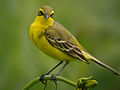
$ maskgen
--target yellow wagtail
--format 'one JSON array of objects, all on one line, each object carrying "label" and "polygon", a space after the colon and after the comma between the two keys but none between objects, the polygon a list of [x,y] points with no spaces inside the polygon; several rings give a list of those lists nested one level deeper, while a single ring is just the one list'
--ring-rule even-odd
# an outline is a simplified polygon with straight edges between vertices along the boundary
[{"label": "yellow wagtail", "polygon": [[42,51],[46,54],[59,60],[60,60],[60,63],[59,63],[47,73],[46,74],[42,74],[44,75],[42,76],[47,75],[50,73],[57,67],[65,61],[67,62],[65,64],[61,69],[56,75],[60,75],[59,74],[66,66],[69,62],[74,60],[77,59],[86,63],[89,64],[88,60],[92,61],[105,68],[111,71],[115,74],[119,76],[120,76],[120,73],[114,69],[107,65],[103,63],[94,57],[90,54],[81,46],[77,40],[64,26],[60,24],[56,21],[53,18],[54,11],[51,7],[47,6],[42,6],[44,7],[41,7],[36,18],[35,17],[35,21],[31,24],[30,29],[30,36],[34,44]]}]

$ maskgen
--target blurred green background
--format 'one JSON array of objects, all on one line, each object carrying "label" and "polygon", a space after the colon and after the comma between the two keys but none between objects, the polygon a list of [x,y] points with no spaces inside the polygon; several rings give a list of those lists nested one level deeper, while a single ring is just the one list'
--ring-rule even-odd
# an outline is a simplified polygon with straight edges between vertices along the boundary
[{"label": "blurred green background", "polygon": [[[54,18],[70,30],[69,31],[73,33],[82,45],[92,54],[98,58],[105,63],[111,66],[120,72],[120,0],[1,0],[0,3],[0,90],[21,90],[24,86],[27,83],[36,77],[42,74],[47,72],[55,65],[59,62],[59,61],[52,58],[44,54],[34,45],[30,39],[29,34],[29,28],[31,24],[34,20],[40,7],[44,5],[49,5],[53,7],[55,11]],[[62,73],[61,75],[75,81],[80,77],[87,76],[93,76],[93,80],[94,79],[98,80],[99,85],[92,90],[120,90],[120,78],[114,75],[110,72],[103,69],[92,63],[89,66],[79,61],[74,62],[76,63],[71,63]],[[58,81],[58,90],[75,90],[74,88],[68,85]],[[44,86],[40,83],[29,90],[43,90]],[[52,82],[48,81],[48,85],[46,90],[55,90],[55,86]],[[58,71],[59,69],[55,70]]]}]

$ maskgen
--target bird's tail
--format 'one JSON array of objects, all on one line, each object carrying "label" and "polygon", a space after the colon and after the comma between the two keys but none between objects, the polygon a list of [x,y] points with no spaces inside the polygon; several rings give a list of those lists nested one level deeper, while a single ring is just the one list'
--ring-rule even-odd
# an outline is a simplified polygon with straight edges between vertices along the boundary
[{"label": "bird's tail", "polygon": [[86,52],[84,52],[85,56],[86,54],[88,58],[89,56],[89,59],[92,59],[92,61],[105,68],[109,70],[115,74],[115,75],[120,76],[120,72],[117,71],[111,67],[105,64],[99,60],[88,53]]}]

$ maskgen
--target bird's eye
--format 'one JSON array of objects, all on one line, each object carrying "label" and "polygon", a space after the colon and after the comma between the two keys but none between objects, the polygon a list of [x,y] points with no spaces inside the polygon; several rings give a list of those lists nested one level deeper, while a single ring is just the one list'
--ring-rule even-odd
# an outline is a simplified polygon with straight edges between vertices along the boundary
[{"label": "bird's eye", "polygon": [[50,14],[50,17],[54,18],[53,17],[54,13]]},{"label": "bird's eye", "polygon": [[54,12],[55,11],[51,11],[50,16],[51,17],[53,18]]},{"label": "bird's eye", "polygon": [[44,15],[43,11],[39,11],[38,14],[38,16],[40,16]]}]

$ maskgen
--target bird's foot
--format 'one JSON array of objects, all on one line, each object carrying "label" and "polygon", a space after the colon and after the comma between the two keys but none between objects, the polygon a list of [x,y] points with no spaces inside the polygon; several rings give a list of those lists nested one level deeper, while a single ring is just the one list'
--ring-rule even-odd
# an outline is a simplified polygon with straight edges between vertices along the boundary
[{"label": "bird's foot", "polygon": [[41,75],[39,80],[44,84],[45,84],[44,80],[44,76],[48,75],[47,74],[43,74]]},{"label": "bird's foot", "polygon": [[53,81],[56,87],[56,90],[57,90],[57,86],[58,84],[57,83],[56,76],[59,76],[56,74],[52,74],[51,79],[51,81]]},{"label": "bird's foot", "polygon": [[44,80],[44,76],[49,75],[47,74],[43,74],[41,75],[39,80],[45,85],[44,90],[46,89],[47,84],[47,80]]}]

